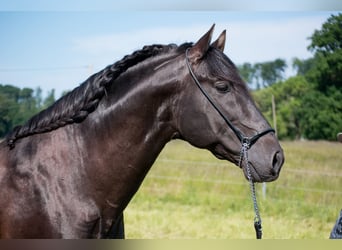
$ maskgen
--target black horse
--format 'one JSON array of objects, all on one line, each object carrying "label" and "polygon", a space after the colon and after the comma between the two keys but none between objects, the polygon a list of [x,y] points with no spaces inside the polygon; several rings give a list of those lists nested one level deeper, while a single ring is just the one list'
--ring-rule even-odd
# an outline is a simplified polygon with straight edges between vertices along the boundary
[{"label": "black horse", "polygon": [[[146,174],[167,142],[176,138],[188,141],[193,146],[210,150],[216,157],[239,164],[241,141],[236,135],[236,131],[251,137],[259,133],[248,153],[250,172],[245,161],[240,165],[246,176],[249,171],[253,182],[273,181],[277,178],[284,160],[283,152],[273,131],[253,102],[245,83],[241,79],[235,66],[223,52],[225,41],[224,31],[215,42],[210,44],[214,26],[197,42],[177,45],[158,45],[146,46],[90,77],[81,85],[57,101],[50,107],[34,116],[22,126],[16,127],[0,145],[0,237],[5,238],[100,238],[113,237],[120,226],[123,211],[138,189]],[[194,82],[194,75],[221,113],[221,117]],[[232,123],[228,127],[222,115]]]}]

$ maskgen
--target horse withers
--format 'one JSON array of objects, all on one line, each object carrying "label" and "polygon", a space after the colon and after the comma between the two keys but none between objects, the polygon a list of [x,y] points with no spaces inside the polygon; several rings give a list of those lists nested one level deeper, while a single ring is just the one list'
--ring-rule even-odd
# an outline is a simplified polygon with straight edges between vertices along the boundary
[{"label": "horse withers", "polygon": [[[0,237],[5,238],[103,238],[115,236],[117,228],[122,225],[122,212],[138,189],[145,176],[167,142],[173,139],[182,139],[199,148],[210,150],[217,158],[230,161],[240,166],[247,178],[247,164],[252,182],[273,181],[277,179],[284,161],[283,151],[274,133],[269,124],[257,108],[245,84],[240,77],[237,68],[223,52],[225,41],[224,31],[215,42],[211,43],[214,26],[195,43],[146,46],[88,78],[84,83],[57,101],[53,105],[34,116],[21,126],[14,128],[0,145]],[[248,161],[240,161],[242,144],[249,142],[248,153]],[[210,101],[196,85],[195,78],[209,97]]]}]

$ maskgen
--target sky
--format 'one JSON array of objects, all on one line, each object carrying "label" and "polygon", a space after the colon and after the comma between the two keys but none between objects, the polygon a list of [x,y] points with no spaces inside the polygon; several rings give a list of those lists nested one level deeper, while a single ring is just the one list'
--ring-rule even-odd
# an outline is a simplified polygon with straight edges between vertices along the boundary
[{"label": "sky", "polygon": [[64,5],[64,9],[59,9],[55,6],[42,8],[22,9],[15,6],[0,6],[0,84],[9,84],[20,87],[29,87],[34,89],[40,86],[45,93],[54,88],[58,98],[64,90],[71,90],[87,79],[92,74],[111,64],[145,45],[157,43],[167,44],[172,43],[196,42],[215,22],[214,40],[224,29],[228,31],[225,52],[236,64],[262,62],[282,58],[291,63],[292,58],[297,57],[303,59],[313,56],[306,48],[310,43],[309,38],[315,29],[319,29],[329,16],[339,12],[328,10],[323,11],[309,10],[284,11],[280,10],[221,10],[179,10],[173,9],[145,10],[121,9],[77,10]]}]

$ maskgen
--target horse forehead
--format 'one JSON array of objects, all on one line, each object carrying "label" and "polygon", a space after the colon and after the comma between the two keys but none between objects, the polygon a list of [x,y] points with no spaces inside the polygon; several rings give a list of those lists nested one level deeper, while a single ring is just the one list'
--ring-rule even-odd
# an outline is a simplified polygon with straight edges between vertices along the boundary
[{"label": "horse forehead", "polygon": [[221,73],[237,72],[237,70],[234,64],[230,58],[228,56],[221,52],[217,51],[211,51],[206,59],[207,64],[208,64],[210,69],[213,70],[217,70],[223,72]]},{"label": "horse forehead", "polygon": [[229,81],[232,87],[236,90],[243,96],[247,98],[251,98],[248,88],[247,84],[245,82],[241,77],[238,69],[232,61],[227,55],[220,51],[209,51],[208,55],[204,61],[204,65],[201,69],[201,73],[199,73],[203,79],[208,79],[213,82],[218,81]]}]

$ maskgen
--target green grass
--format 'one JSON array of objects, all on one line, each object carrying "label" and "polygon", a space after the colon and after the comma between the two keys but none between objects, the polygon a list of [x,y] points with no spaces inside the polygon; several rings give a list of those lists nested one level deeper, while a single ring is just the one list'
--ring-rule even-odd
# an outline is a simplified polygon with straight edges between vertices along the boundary
[{"label": "green grass", "polygon": [[[233,164],[218,160],[205,150],[197,149],[181,141],[174,141],[167,145],[148,174],[141,187],[125,211],[126,238],[156,238],[160,239],[177,238],[185,238],[196,239],[200,238],[243,239],[255,237],[253,222],[254,216],[248,183],[245,179],[241,170]],[[258,201],[263,221],[264,238],[309,239],[323,239],[328,237],[342,206],[342,144],[321,141],[319,142],[283,142],[286,161],[278,181],[267,183],[266,196],[262,195],[262,184],[257,184]]]}]

